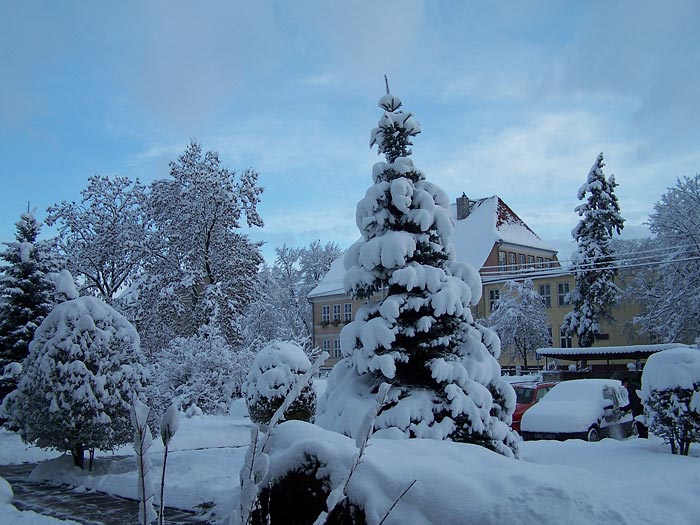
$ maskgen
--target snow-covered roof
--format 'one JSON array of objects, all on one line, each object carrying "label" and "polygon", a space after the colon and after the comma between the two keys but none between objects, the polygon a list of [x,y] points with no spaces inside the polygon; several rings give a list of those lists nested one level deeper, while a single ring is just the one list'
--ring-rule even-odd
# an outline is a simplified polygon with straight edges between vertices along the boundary
[{"label": "snow-covered roof", "polygon": [[345,294],[344,283],[345,268],[343,263],[345,252],[343,252],[331,265],[329,270],[314,289],[308,294],[307,298],[312,298],[322,296],[328,296],[341,294]]},{"label": "snow-covered roof", "polygon": [[536,350],[538,355],[550,357],[556,357],[575,360],[583,358],[592,358],[592,356],[599,356],[602,358],[613,358],[613,356],[626,357],[647,356],[660,351],[680,347],[687,347],[680,343],[667,343],[665,344],[631,345],[627,346],[590,347],[586,348],[540,348]]},{"label": "snow-covered roof", "polygon": [[[456,221],[453,239],[457,253],[457,257],[460,262],[465,262],[479,269],[483,266],[495,243],[501,242],[555,252],[555,248],[542,241],[513,211],[499,196],[495,195],[487,198],[470,201],[470,213],[466,218]],[[452,206],[453,216],[456,220],[456,205]]]},{"label": "snow-covered roof", "polygon": [[[482,268],[495,243],[501,242],[544,250],[555,253],[556,249],[545,243],[497,196],[470,201],[472,210],[465,219],[456,220],[456,205],[452,205],[452,215],[456,222],[452,239],[455,247],[457,260],[468,264],[477,269]],[[331,266],[329,271],[314,289],[308,294],[308,298],[345,294],[343,279],[345,272],[343,264],[344,253]]]}]

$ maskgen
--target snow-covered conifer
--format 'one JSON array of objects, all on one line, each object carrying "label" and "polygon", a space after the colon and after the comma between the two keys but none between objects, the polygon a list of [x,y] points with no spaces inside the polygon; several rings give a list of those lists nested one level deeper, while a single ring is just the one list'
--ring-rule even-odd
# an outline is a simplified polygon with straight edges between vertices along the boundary
[{"label": "snow-covered conifer", "polygon": [[16,390],[6,398],[5,408],[25,441],[71,453],[77,466],[83,466],[83,452],[88,449],[110,450],[131,440],[130,411],[132,397],[141,397],[148,375],[139,345],[139,337],[132,325],[114,309],[95,297],[85,296],[56,305],[37,330],[29,348],[29,354],[24,363],[24,372]]},{"label": "snow-covered conifer", "polygon": [[[267,424],[276,411],[280,407],[295,384],[311,367],[311,362],[303,350],[299,345],[288,342],[273,342],[263,349],[257,354],[242,388],[247,404],[251,420],[260,424]],[[293,419],[309,421],[313,418],[316,406],[316,397],[312,385],[308,384],[299,394],[284,415],[284,419],[288,420]]]},{"label": "snow-covered conifer", "polygon": [[[52,308],[52,298],[53,284],[46,274],[51,270],[50,257],[43,243],[37,240],[41,225],[36,219],[33,211],[22,214],[16,225],[16,242],[4,243],[7,248],[0,256],[6,263],[0,270],[0,372],[11,362],[20,362],[27,356],[29,345],[37,328]],[[0,400],[16,386],[15,378],[0,381]]]},{"label": "snow-covered conifer", "polygon": [[542,298],[533,288],[532,280],[527,279],[522,282],[510,281],[506,282],[499,298],[494,305],[494,309],[486,321],[487,325],[497,333],[500,339],[502,355],[521,360],[523,365],[527,367],[529,358],[534,358],[536,348],[549,346],[551,342],[549,330],[549,321]]},{"label": "snow-covered conifer", "polygon": [[349,249],[345,257],[345,287],[353,297],[369,301],[357,311],[356,319],[341,331],[341,348],[345,358],[334,367],[317,421],[323,426],[351,435],[356,432],[371,400],[383,381],[392,385],[384,407],[376,421],[377,430],[394,428],[410,437],[445,439],[479,444],[510,457],[517,453],[517,437],[508,427],[515,404],[514,390],[501,378],[497,358],[501,350],[497,335],[473,321],[469,305],[477,303],[482,293],[480,277],[474,268],[456,262],[452,240],[453,224],[448,196],[419,170],[408,157],[412,138],[420,132],[420,126],[411,113],[403,112],[399,98],[388,93],[378,103],[385,112],[371,135],[371,144],[377,144],[387,161],[378,163],[373,168],[373,183],[357,206],[356,219],[362,238]]},{"label": "snow-covered conifer", "polygon": [[596,158],[585,183],[578,189],[578,200],[587,200],[574,209],[582,219],[572,231],[572,235],[579,245],[572,256],[572,267],[575,277],[575,287],[567,296],[567,303],[572,305],[573,309],[565,318],[561,328],[569,334],[576,334],[580,347],[591,347],[601,330],[600,322],[611,317],[611,309],[618,297],[620,290],[613,280],[617,274],[615,267],[611,239],[614,231],[619,234],[623,227],[624,220],[621,216],[617,197],[613,191],[617,185],[613,176],[606,178],[603,172],[603,153]]}]

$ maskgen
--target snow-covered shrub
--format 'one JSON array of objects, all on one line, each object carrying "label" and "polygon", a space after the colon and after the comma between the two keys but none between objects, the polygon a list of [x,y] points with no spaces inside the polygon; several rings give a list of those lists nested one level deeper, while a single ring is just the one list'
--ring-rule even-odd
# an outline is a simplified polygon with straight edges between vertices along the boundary
[{"label": "snow-covered shrub", "polygon": [[688,455],[691,442],[700,442],[700,350],[690,347],[679,347],[656,353],[649,357],[642,373],[642,398],[650,431],[664,439],[670,445],[673,454]]},{"label": "snow-covered shrub", "polygon": [[193,405],[197,406],[205,413],[225,413],[234,397],[239,395],[241,386],[253,356],[244,350],[236,352],[230,347],[216,326],[203,325],[194,336],[186,338],[182,337],[175,338],[157,357],[155,368],[162,406],[166,407],[173,401],[186,410]]},{"label": "snow-covered shrub", "polygon": [[83,467],[83,451],[93,449],[110,450],[131,440],[130,409],[132,397],[142,395],[148,376],[144,358],[139,345],[139,337],[133,326],[118,312],[95,297],[86,296],[59,304],[44,320],[37,330],[29,348],[29,355],[23,364],[24,372],[17,388],[7,399],[7,410],[24,440],[38,445],[72,453],[76,465]]},{"label": "snow-covered shrub", "polygon": [[408,437],[443,439],[476,443],[510,457],[517,454],[518,437],[509,427],[515,404],[515,394],[511,386],[503,380],[497,359],[500,354],[500,342],[495,333],[475,322],[469,307],[481,298],[482,284],[478,273],[473,267],[456,262],[452,236],[454,227],[447,194],[428,180],[409,158],[412,137],[420,133],[420,125],[411,114],[401,110],[402,102],[389,93],[378,101],[384,113],[371,135],[371,145],[377,144],[387,161],[374,164],[373,182],[357,205],[356,222],[362,238],[346,252],[344,285],[353,298],[367,301],[358,311],[355,320],[344,327],[341,333],[341,348],[344,358],[332,371],[325,397],[320,401],[317,422],[326,428],[354,436],[380,385],[385,382],[391,385],[386,404],[375,423],[378,429],[394,429]]},{"label": "snow-covered shrub", "polygon": [[[301,347],[293,343],[285,342],[273,342],[259,352],[255,358],[242,389],[245,396],[251,420],[257,423],[266,424],[291,390],[295,382],[311,367],[311,363]],[[316,402],[315,392],[312,385],[307,385],[283,416],[288,420],[292,419],[310,421],[315,414]]]}]

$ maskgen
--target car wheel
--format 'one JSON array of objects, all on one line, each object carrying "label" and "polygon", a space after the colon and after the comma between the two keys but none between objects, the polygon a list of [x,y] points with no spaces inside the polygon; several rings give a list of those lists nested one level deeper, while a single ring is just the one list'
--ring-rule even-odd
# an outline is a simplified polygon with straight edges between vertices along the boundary
[{"label": "car wheel", "polygon": [[599,441],[599,432],[597,428],[595,427],[591,427],[588,432],[587,437],[587,441],[591,442],[595,442]]}]

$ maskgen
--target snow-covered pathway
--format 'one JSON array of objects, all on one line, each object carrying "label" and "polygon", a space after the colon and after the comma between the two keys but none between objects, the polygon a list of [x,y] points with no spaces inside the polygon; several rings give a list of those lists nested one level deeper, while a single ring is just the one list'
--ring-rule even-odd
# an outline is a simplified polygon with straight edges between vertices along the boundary
[{"label": "snow-covered pathway", "polygon": [[[134,523],[138,511],[136,501],[93,491],[77,491],[71,486],[29,481],[27,478],[37,464],[25,463],[17,465],[0,466],[0,475],[11,484],[14,494],[12,503],[18,510],[30,510],[40,514],[66,520],[72,520],[87,525],[122,525]],[[187,525],[208,523],[190,512],[169,508],[165,508],[165,523],[172,525]]]}]

